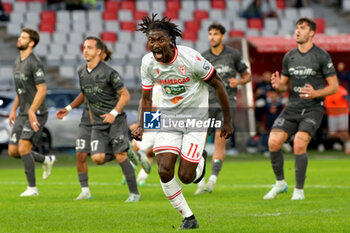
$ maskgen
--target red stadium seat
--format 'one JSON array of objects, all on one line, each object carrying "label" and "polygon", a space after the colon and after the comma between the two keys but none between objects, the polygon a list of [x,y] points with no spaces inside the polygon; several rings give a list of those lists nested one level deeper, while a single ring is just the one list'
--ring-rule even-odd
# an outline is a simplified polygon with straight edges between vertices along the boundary
[{"label": "red stadium seat", "polygon": [[46,0],[31,0],[31,2],[35,2],[46,3],[48,1]]},{"label": "red stadium seat", "polygon": [[120,22],[120,26],[121,30],[126,31],[128,31],[135,32],[136,28],[136,26],[135,22],[131,21],[123,21],[125,22]]},{"label": "red stadium seat", "polygon": [[325,19],[323,18],[314,18],[314,20],[316,24],[316,33],[321,33],[322,35],[325,31],[326,25]]},{"label": "red stadium seat", "polygon": [[185,24],[185,31],[192,32],[196,32],[197,34],[197,32],[200,28],[200,22],[198,21],[186,21]]},{"label": "red stadium seat", "polygon": [[141,20],[143,16],[148,16],[148,12],[146,11],[137,11],[137,9],[134,13],[134,20]]},{"label": "red stadium seat", "polygon": [[200,21],[204,19],[208,19],[209,16],[207,11],[205,10],[195,10],[194,13],[194,18],[196,21]]},{"label": "red stadium seat", "polygon": [[262,30],[264,26],[263,27],[263,22],[261,18],[252,18],[248,19],[248,27],[249,29],[253,29]]},{"label": "red stadium seat", "polygon": [[178,15],[178,11],[167,10],[167,12],[166,10],[163,14],[163,18],[164,17],[166,16],[176,20],[177,19],[179,19]]},{"label": "red stadium seat", "polygon": [[245,35],[244,31],[240,30],[232,30],[229,32],[229,36],[230,38],[233,37],[244,37]]},{"label": "red stadium seat", "polygon": [[26,2],[27,3],[31,1],[29,0],[17,0],[17,2]]},{"label": "red stadium seat", "polygon": [[101,35],[101,39],[106,42],[110,42],[115,43],[117,40],[117,35],[113,32],[102,32]]},{"label": "red stadium seat", "polygon": [[276,5],[278,9],[284,10],[286,8],[286,4],[285,0],[276,0]]},{"label": "red stadium seat", "polygon": [[185,40],[189,40],[194,42],[197,41],[197,33],[193,31],[184,31],[182,34],[182,38]]},{"label": "red stadium seat", "polygon": [[3,5],[3,7],[6,13],[9,14],[12,12],[13,8],[12,9],[12,4],[7,2],[2,3]]},{"label": "red stadium seat", "polygon": [[105,11],[102,16],[105,21],[111,20],[115,20],[119,19],[117,17],[117,13],[114,11]]},{"label": "red stadium seat", "polygon": [[51,34],[55,32],[55,25],[50,23],[41,23],[39,26],[39,30],[42,32],[47,32]]},{"label": "red stadium seat", "polygon": [[214,9],[225,10],[226,8],[226,4],[224,0],[212,0],[211,3],[211,7]]},{"label": "red stadium seat", "polygon": [[181,8],[181,2],[178,0],[168,0],[166,3],[166,9],[169,13],[169,11],[174,11],[178,12]]},{"label": "red stadium seat", "polygon": [[136,7],[135,6],[135,2],[132,0],[123,0],[120,4],[120,9],[124,10],[128,10],[135,11]]},{"label": "red stadium seat", "polygon": [[42,24],[43,23],[48,24],[53,24],[53,26],[56,22],[56,16],[55,11],[42,11],[40,16]]},{"label": "red stadium seat", "polygon": [[118,12],[119,8],[119,2],[113,1],[107,1],[109,2],[105,2],[105,11],[112,12]]}]

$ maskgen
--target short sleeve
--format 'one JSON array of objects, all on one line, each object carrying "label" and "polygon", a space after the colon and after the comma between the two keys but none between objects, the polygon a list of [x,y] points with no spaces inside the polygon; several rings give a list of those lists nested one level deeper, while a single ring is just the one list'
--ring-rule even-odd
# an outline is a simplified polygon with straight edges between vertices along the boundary
[{"label": "short sleeve", "polygon": [[145,90],[152,90],[154,83],[153,79],[152,79],[147,70],[147,66],[143,59],[141,67],[141,75],[142,89]]},{"label": "short sleeve", "polygon": [[203,81],[208,82],[215,76],[215,69],[213,65],[198,53],[195,57],[193,63],[193,71],[196,76],[200,77]]},{"label": "short sleeve", "polygon": [[288,54],[290,53],[288,53],[283,57],[282,66],[282,72],[281,72],[283,76],[290,77],[288,70]]},{"label": "short sleeve", "polygon": [[243,60],[241,55],[237,52],[234,55],[234,62],[235,68],[237,72],[241,73],[247,70],[248,68],[248,67]]},{"label": "short sleeve", "polygon": [[325,53],[325,55],[321,57],[321,69],[323,74],[325,78],[335,75],[336,75],[336,72],[333,63],[329,54],[327,53]]},{"label": "short sleeve", "polygon": [[34,81],[36,85],[38,84],[45,83],[45,77],[43,64],[39,62],[36,62],[32,67],[32,73],[34,80]]},{"label": "short sleeve", "polygon": [[120,77],[119,73],[117,71],[113,71],[110,76],[110,81],[112,85],[113,88],[117,91],[118,91],[125,86],[124,85],[124,84],[121,78]]}]

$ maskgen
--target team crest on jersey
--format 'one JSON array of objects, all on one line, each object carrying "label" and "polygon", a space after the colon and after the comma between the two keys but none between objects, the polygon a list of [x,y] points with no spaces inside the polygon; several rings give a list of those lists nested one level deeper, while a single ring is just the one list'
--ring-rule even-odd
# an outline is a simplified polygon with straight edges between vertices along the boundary
[{"label": "team crest on jersey", "polygon": [[179,70],[182,75],[185,75],[187,73],[187,69],[185,65],[182,65],[178,67]]}]

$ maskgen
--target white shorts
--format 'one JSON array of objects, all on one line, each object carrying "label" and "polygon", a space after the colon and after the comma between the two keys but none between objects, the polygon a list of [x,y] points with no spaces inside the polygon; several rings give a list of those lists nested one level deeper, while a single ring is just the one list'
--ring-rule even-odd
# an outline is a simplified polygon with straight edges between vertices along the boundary
[{"label": "white shorts", "polygon": [[328,131],[331,133],[339,131],[348,130],[348,115],[346,114],[341,114],[343,115],[335,116],[328,116]]},{"label": "white shorts", "polygon": [[171,131],[173,132],[161,132],[157,133],[155,143],[153,149],[153,151],[156,155],[162,153],[166,152],[170,152],[178,155],[180,154],[183,159],[189,162],[195,163],[199,163],[200,159],[201,159],[203,150],[204,150],[206,137],[207,132],[187,132],[185,133],[181,132],[177,132]]},{"label": "white shorts", "polygon": [[136,144],[139,148],[139,149],[143,151],[147,151],[149,149],[153,147],[155,140],[157,132],[144,132],[142,137],[142,141],[139,141],[135,140]]}]

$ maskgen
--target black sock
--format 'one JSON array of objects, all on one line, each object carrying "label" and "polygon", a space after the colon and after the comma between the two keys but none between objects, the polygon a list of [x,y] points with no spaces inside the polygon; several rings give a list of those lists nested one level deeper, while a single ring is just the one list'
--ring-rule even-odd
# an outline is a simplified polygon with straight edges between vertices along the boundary
[{"label": "black sock", "polygon": [[115,156],[112,154],[106,154],[105,156],[104,163],[111,161],[115,159]]},{"label": "black sock", "polygon": [[284,172],[283,167],[284,163],[283,154],[281,150],[274,152],[270,152],[270,158],[273,170],[276,177],[276,180],[284,180]]},{"label": "black sock", "polygon": [[307,153],[306,153],[299,155],[295,155],[295,170],[296,188],[299,189],[303,189],[306,176],[306,172],[308,161]]},{"label": "black sock", "polygon": [[212,168],[211,175],[219,176],[218,175],[222,167],[222,161],[220,159],[216,159],[212,164]]},{"label": "black sock", "polygon": [[43,163],[45,160],[45,156],[37,152],[33,151],[30,152],[36,163],[37,162]]},{"label": "black sock", "polygon": [[82,188],[84,187],[88,187],[88,174],[86,173],[79,172],[78,174],[78,178],[81,186]]},{"label": "black sock", "polygon": [[36,186],[35,177],[35,164],[34,159],[31,154],[30,152],[29,154],[28,154],[21,156],[22,161],[23,161],[25,173],[27,178],[29,188],[30,187],[34,187]]},{"label": "black sock", "polygon": [[128,185],[129,191],[130,193],[139,194],[137,187],[135,172],[133,167],[131,164],[129,159],[128,158],[121,163],[120,164],[121,167],[127,183]]}]

